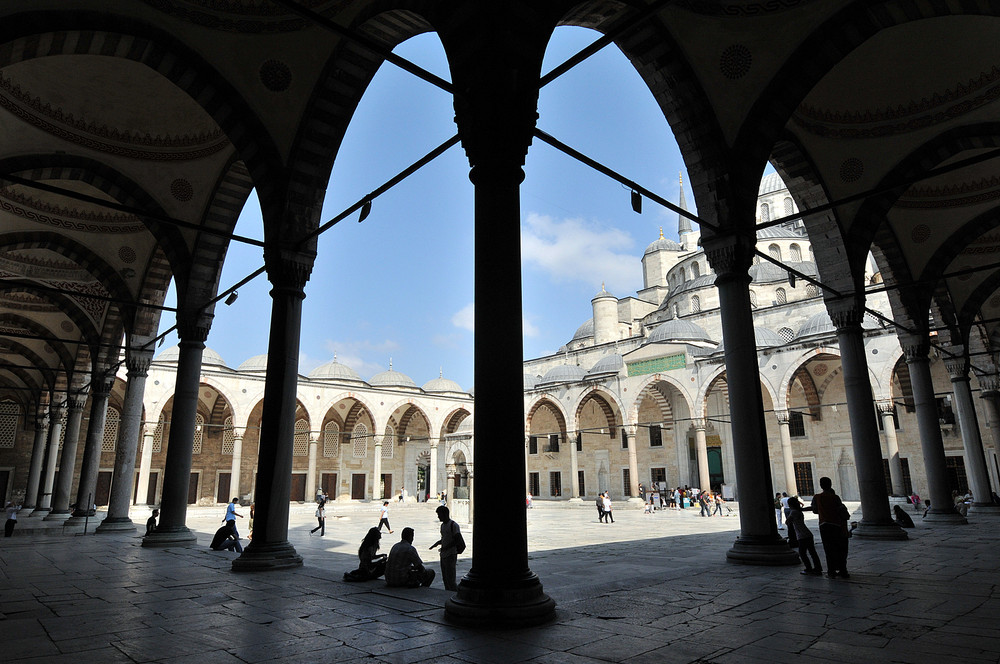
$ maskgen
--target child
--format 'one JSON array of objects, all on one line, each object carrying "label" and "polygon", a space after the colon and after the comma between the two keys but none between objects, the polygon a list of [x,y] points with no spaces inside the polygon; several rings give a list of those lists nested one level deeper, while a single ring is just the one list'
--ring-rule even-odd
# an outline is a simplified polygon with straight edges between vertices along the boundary
[{"label": "child", "polygon": [[[797,544],[799,555],[805,567],[801,574],[819,576],[823,573],[822,566],[814,545],[814,537],[804,522],[804,516],[801,510],[801,504],[797,497],[790,497],[788,501],[789,511],[785,519],[789,532],[790,545],[793,534]],[[812,559],[812,564],[807,556],[807,552]]]}]

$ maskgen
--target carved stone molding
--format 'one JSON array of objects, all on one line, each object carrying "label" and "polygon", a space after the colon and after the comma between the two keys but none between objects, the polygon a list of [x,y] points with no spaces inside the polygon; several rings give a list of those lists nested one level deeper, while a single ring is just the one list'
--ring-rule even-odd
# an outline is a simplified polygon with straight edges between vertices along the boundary
[{"label": "carved stone molding", "polygon": [[756,241],[754,237],[741,234],[729,234],[727,235],[714,235],[710,237],[702,236],[702,244],[707,258],[717,276],[717,282],[737,279],[750,280],[748,271],[752,263]]},{"label": "carved stone molding", "polygon": [[779,425],[785,425],[789,424],[790,420],[790,414],[788,410],[775,410],[774,413],[776,419]]},{"label": "carved stone molding", "polygon": [[179,339],[183,342],[198,342],[203,343],[206,341],[211,328],[211,322],[214,316],[201,310],[180,309],[177,314],[177,332]]},{"label": "carved stone molding", "polygon": [[834,325],[838,332],[853,329],[860,330],[864,314],[864,307],[857,297],[846,297],[831,300],[826,303],[828,313]]},{"label": "carved stone molding", "polygon": [[944,365],[953,383],[954,382],[969,379],[969,361],[967,357],[963,356],[957,357],[948,357],[944,359]]},{"label": "carved stone molding", "polygon": [[895,407],[895,403],[891,400],[876,400],[876,406],[880,414],[889,414],[894,412]]},{"label": "carved stone molding", "polygon": [[904,334],[899,336],[899,342],[907,362],[924,361],[928,360],[929,346],[930,348],[929,340],[923,335]]},{"label": "carved stone molding", "polygon": [[126,349],[126,364],[129,377],[146,377],[153,355],[153,351],[152,347],[138,347]]}]

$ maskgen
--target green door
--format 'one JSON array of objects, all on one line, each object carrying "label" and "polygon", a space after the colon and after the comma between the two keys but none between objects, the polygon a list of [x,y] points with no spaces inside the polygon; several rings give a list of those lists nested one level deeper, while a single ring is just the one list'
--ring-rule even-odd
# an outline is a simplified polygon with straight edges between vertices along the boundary
[{"label": "green door", "polygon": [[709,473],[711,486],[711,490],[717,490],[721,485],[725,483],[723,472],[722,457],[721,447],[709,447],[707,450]]}]

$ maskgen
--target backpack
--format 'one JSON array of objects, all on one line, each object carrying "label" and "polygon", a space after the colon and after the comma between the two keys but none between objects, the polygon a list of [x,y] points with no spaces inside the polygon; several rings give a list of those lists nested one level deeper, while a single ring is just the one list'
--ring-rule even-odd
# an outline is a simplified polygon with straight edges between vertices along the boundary
[{"label": "backpack", "polygon": [[457,524],[453,521],[453,535],[457,554],[461,554],[466,550],[467,546],[465,541],[461,533],[457,528]]}]

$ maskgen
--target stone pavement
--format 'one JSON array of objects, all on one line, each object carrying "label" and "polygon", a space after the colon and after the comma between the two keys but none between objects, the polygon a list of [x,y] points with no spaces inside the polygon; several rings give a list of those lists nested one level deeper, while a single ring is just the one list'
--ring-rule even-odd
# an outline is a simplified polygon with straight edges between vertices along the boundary
[{"label": "stone pavement", "polygon": [[[301,569],[251,574],[230,572],[231,554],[206,548],[224,508],[191,508],[187,525],[198,532],[198,547],[143,550],[138,535],[77,535],[23,528],[16,537],[0,540],[0,662],[210,662],[217,664],[244,662],[382,662],[593,663],[597,662],[670,663],[898,662],[943,664],[998,661],[1000,654],[1000,577],[996,562],[1000,520],[970,515],[969,526],[917,526],[906,543],[851,540],[850,580],[804,577],[795,569],[728,565],[724,556],[738,529],[738,518],[698,518],[696,510],[648,515],[622,505],[615,511],[616,524],[598,524],[593,506],[539,503],[528,513],[530,564],[558,605],[556,621],[542,627],[509,631],[472,630],[447,624],[442,607],[448,595],[437,578],[431,589],[389,590],[379,581],[360,584],[343,583],[342,572],[356,566],[356,549],[364,532],[378,521],[377,505],[333,506],[325,537],[311,536],[313,506],[293,505],[289,538],[306,560]],[[393,507],[389,517],[396,534],[382,537],[385,552],[406,525],[416,528],[415,545],[436,568],[436,557],[426,548],[438,537],[432,504]],[[469,571],[471,548],[459,560],[459,576]],[[134,511],[132,520],[143,523],[146,509]],[[471,526],[462,526],[471,547]]]}]

